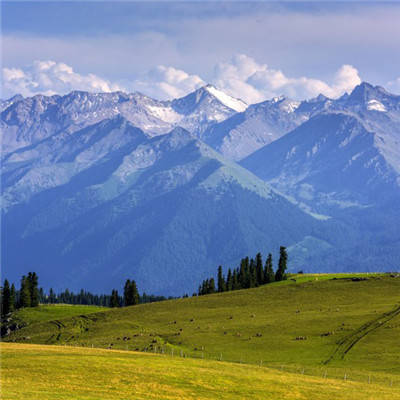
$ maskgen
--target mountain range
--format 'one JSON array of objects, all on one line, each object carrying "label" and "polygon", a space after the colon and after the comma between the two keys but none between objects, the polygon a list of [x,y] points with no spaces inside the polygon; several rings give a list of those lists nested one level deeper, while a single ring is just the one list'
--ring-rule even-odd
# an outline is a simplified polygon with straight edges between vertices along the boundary
[{"label": "mountain range", "polygon": [[142,94],[73,92],[64,96],[15,97],[0,102],[1,110],[0,121],[2,145],[2,274],[15,281],[22,274],[35,269],[45,287],[78,289],[82,287],[98,292],[121,286],[126,278],[136,279],[141,290],[168,296],[194,292],[201,280],[213,274],[220,264],[226,269],[237,265],[242,256],[272,251],[275,261],[280,244],[288,246],[291,271],[370,271],[399,269],[400,239],[400,97],[364,82],[349,93],[336,100],[323,96],[300,102],[281,97],[250,106],[209,85],[182,98],[170,101],[158,101]]}]

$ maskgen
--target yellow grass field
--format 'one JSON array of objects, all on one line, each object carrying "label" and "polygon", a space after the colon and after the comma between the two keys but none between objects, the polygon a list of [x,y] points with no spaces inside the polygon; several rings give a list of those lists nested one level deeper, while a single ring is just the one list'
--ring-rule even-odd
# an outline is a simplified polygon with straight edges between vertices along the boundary
[{"label": "yellow grass field", "polygon": [[400,387],[371,384],[290,373],[261,366],[221,362],[213,360],[202,360],[115,350],[9,343],[2,343],[1,388],[1,400],[15,400],[44,399],[48,400],[75,399],[95,400],[104,399],[226,399],[292,399],[335,400],[339,399],[360,400],[400,400]]}]

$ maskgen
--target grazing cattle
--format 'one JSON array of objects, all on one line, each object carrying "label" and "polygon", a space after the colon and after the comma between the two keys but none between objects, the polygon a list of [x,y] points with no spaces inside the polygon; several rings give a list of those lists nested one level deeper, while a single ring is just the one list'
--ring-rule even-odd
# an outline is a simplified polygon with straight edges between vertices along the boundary
[{"label": "grazing cattle", "polygon": [[323,337],[327,336],[334,335],[334,334],[333,330],[332,332],[326,332],[321,334],[320,336]]}]

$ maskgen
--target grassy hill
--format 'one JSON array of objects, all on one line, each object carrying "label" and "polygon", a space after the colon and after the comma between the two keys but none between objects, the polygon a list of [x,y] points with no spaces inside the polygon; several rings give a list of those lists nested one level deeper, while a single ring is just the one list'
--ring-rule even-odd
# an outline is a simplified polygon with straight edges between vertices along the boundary
[{"label": "grassy hill", "polygon": [[71,317],[84,314],[86,315],[103,311],[110,310],[107,308],[96,306],[75,305],[63,304],[54,304],[50,305],[41,305],[38,307],[17,309],[12,315],[11,323],[17,323],[21,325],[28,325],[55,320],[61,318]]},{"label": "grassy hill", "polygon": [[60,400],[65,399],[103,399],[112,400],[128,399],[223,399],[270,399],[361,400],[394,400],[399,398],[399,388],[394,386],[361,383],[336,379],[294,374],[283,371],[276,371],[263,366],[259,366],[188,358],[174,358],[171,364],[171,357],[158,355],[123,351],[112,351],[101,349],[95,349],[2,343],[2,400],[33,399]]},{"label": "grassy hill", "polygon": [[[223,368],[221,382],[231,379],[224,375],[243,367],[251,375],[261,364],[269,378],[273,370],[278,383],[282,373],[295,373],[293,384],[299,379],[307,386],[307,379],[311,379],[317,386],[324,387],[320,379],[331,379],[338,382],[357,382],[369,388],[377,384],[400,397],[400,279],[383,275],[296,275],[287,281],[252,289],[155,303],[91,313],[80,310],[76,315],[64,314],[61,307],[56,319],[37,321],[3,339],[8,342],[21,342],[27,344],[67,345],[60,352],[81,351],[79,361],[91,356],[92,347],[104,349],[100,359],[107,363],[116,363],[120,356],[134,365],[144,360],[157,360],[167,368],[172,365],[179,377],[181,366],[193,368],[194,377],[205,364],[207,373]],[[25,347],[9,348],[23,360]],[[299,394],[299,398],[315,397],[312,391],[307,396]],[[194,391],[193,397],[207,398]],[[161,386],[162,376],[153,384]],[[62,358],[66,354],[51,350]],[[103,359],[103,354],[109,354],[110,359]],[[284,379],[290,381],[291,374],[287,374]],[[135,372],[131,379],[137,379]],[[181,383],[187,388],[188,383]]]}]

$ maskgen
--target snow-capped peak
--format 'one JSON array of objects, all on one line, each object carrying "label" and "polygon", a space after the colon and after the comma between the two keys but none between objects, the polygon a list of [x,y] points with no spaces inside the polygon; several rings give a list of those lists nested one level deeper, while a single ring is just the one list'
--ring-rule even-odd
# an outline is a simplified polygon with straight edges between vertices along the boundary
[{"label": "snow-capped peak", "polygon": [[233,110],[238,112],[242,112],[246,110],[248,106],[246,103],[239,99],[234,98],[211,85],[206,85],[204,88],[205,90],[215,97],[222,103],[226,106]]}]

